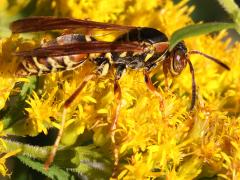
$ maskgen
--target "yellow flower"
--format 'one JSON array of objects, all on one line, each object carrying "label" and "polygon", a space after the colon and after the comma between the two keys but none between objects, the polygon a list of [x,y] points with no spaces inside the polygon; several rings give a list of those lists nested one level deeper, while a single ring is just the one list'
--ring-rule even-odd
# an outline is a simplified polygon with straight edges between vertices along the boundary
[{"label": "yellow flower", "polygon": [[[120,161],[117,174],[119,179],[152,179],[156,178],[179,179],[192,179],[209,174],[203,169],[207,166],[214,175],[222,176],[227,179],[234,178],[239,178],[239,133],[240,125],[239,121],[240,103],[240,60],[240,42],[230,46],[231,39],[226,39],[228,33],[223,31],[214,36],[202,36],[186,39],[187,49],[195,49],[220,59],[231,67],[231,71],[226,71],[213,62],[199,55],[191,55],[190,59],[194,66],[197,88],[197,100],[194,112],[187,111],[191,100],[192,81],[188,67],[176,78],[169,77],[170,91],[164,92],[164,78],[161,64],[151,74],[158,89],[163,95],[165,105],[163,113],[161,111],[159,98],[147,90],[142,71],[127,70],[119,82],[122,91],[121,108],[116,133],[116,143],[119,150]],[[136,1],[116,1],[106,0],[98,1],[94,0],[84,1],[71,0],[67,1],[55,1],[47,2],[43,0],[38,2],[39,7],[37,15],[45,5],[50,3],[55,14],[82,19],[89,19],[97,21],[138,26],[148,26],[158,29],[169,36],[177,29],[193,23],[190,16],[194,8],[187,5],[188,0],[184,0],[177,4],[169,0],[149,0],[146,6],[146,1],[142,0]],[[88,82],[86,86],[68,109],[62,144],[66,146],[74,145],[79,135],[86,134],[91,131],[91,139],[105,151],[114,149],[110,144],[109,136],[114,108],[116,104],[113,91],[114,72],[110,71],[106,77],[99,77]],[[81,67],[73,71],[51,74],[44,76],[42,86],[27,99],[28,106],[26,110],[27,118],[26,123],[22,125],[27,130],[24,135],[36,135],[42,132],[47,133],[48,128],[53,127],[59,128],[62,114],[63,104],[76,89],[86,75],[90,74],[96,68],[91,62],[87,62]],[[3,108],[6,100],[17,79],[12,76],[19,60],[14,56],[8,53],[26,49],[35,46],[31,43],[27,42],[16,36],[1,41],[2,50],[0,58],[2,76],[0,77],[1,89],[0,108]],[[113,159],[113,155],[109,153],[109,158]]]},{"label": "yellow flower", "polygon": [[10,152],[6,153],[5,155],[1,155],[0,160],[0,174],[3,176],[10,176],[10,173],[9,175],[8,170],[5,164],[5,163],[7,159],[8,158],[15,155],[20,152],[21,152],[21,149],[17,149],[17,150]]},{"label": "yellow flower", "polygon": [[[6,149],[6,146],[3,139],[1,137],[0,139],[0,151],[2,151],[2,149]],[[3,124],[4,123],[0,122],[0,137],[6,136],[5,135],[5,133],[3,131]]]},{"label": "yellow flower", "polygon": [[42,132],[44,132],[44,134],[47,134],[47,128],[51,127],[52,126],[59,127],[52,119],[56,118],[60,109],[61,104],[56,104],[55,100],[56,90],[58,89],[54,88],[50,94],[46,94],[40,99],[37,94],[33,91],[33,97],[29,98],[30,99],[26,101],[30,106],[31,107],[25,109],[28,113],[29,117],[26,122],[26,128],[29,132],[28,133],[32,135],[36,135]]},{"label": "yellow flower", "polygon": [[1,138],[6,135],[4,131],[3,130],[3,124],[4,123],[0,122],[0,155],[1,153],[0,158],[0,174],[3,176],[11,175],[8,172],[8,170],[5,164],[5,163],[7,159],[8,158],[15,155],[21,151],[20,149],[19,149],[6,153],[3,154],[7,148],[5,143],[3,139]]},{"label": "yellow flower", "polygon": [[30,1],[31,0],[19,0],[12,2],[8,0],[1,0],[0,15],[1,19],[0,24],[0,36],[3,37],[8,37],[12,34],[11,33],[8,27],[9,26],[9,22],[15,20],[19,15],[19,11],[20,11],[27,6]]},{"label": "yellow flower", "polygon": [[1,84],[0,85],[0,108],[1,110],[4,106],[6,101],[10,93],[16,82],[20,80],[14,76],[14,72],[15,72],[18,65],[19,61],[15,55],[14,57],[14,52],[16,52],[16,50],[22,50],[27,49],[33,46],[32,42],[22,42],[22,39],[15,35],[5,39],[0,39],[0,50],[1,48],[0,55],[0,75],[1,73],[0,80]]},{"label": "yellow flower", "polygon": [[[81,1],[70,0],[67,4],[72,11],[71,11],[71,15],[74,17],[81,17],[84,19],[90,18],[95,20],[98,21],[107,22],[112,21],[116,21],[119,15],[124,12],[125,8],[126,0],[120,1],[118,1],[114,3],[112,3],[108,0],[97,1],[97,0],[90,1],[86,1],[86,0]],[[97,9],[95,8],[99,9],[97,11],[92,9]]]}]

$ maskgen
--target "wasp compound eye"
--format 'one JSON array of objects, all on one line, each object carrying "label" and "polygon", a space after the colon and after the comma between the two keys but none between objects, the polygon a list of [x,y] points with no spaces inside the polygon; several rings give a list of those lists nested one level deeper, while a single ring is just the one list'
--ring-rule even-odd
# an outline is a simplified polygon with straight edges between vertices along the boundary
[{"label": "wasp compound eye", "polygon": [[187,58],[185,53],[181,50],[177,50],[174,52],[172,52],[171,63],[171,71],[173,75],[177,75],[181,73],[181,71],[185,68],[186,64],[186,60]]},{"label": "wasp compound eye", "polygon": [[182,71],[183,67],[182,62],[182,54],[178,53],[176,53],[173,60],[173,67],[174,71],[178,72]]}]

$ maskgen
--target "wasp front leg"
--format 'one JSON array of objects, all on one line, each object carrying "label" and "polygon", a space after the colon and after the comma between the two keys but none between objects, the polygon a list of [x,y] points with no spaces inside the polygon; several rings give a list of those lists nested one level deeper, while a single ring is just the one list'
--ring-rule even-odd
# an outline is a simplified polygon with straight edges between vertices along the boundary
[{"label": "wasp front leg", "polygon": [[145,69],[144,71],[144,76],[145,82],[147,86],[151,93],[152,92],[155,96],[159,97],[160,101],[160,109],[162,113],[164,110],[164,100],[163,95],[159,92],[158,92],[154,86],[148,73]]},{"label": "wasp front leg", "polygon": [[115,131],[117,126],[118,118],[120,113],[121,103],[121,99],[122,95],[120,86],[118,82],[119,81],[115,79],[114,82],[114,94],[116,102],[116,109],[113,116],[113,121],[111,127],[111,137],[112,143],[116,144],[114,143],[116,143],[115,138]]},{"label": "wasp front leg", "polygon": [[112,177],[115,177],[119,162],[119,149],[116,143],[115,135],[118,121],[119,116],[121,107],[121,101],[122,95],[121,88],[118,81],[121,77],[126,68],[127,67],[123,64],[118,64],[116,68],[116,72],[114,80],[114,92],[116,104],[116,106],[114,110],[113,119],[113,121],[111,125],[110,132],[111,141],[112,141],[114,147],[113,151],[114,155],[114,169],[112,175]]},{"label": "wasp front leg", "polygon": [[168,75],[168,70],[169,64],[168,66],[168,61],[167,60],[163,62],[163,69],[164,77],[165,87],[165,91],[169,91]]},{"label": "wasp front leg", "polygon": [[114,172],[118,165],[119,161],[119,151],[117,143],[116,145],[115,134],[116,130],[119,116],[121,107],[121,98],[122,94],[121,93],[121,89],[119,84],[117,80],[114,80],[114,92],[116,103],[116,107],[114,111],[115,111],[113,116],[113,120],[110,131],[111,130],[110,134],[112,143],[113,143],[114,149],[113,148],[114,158]]}]

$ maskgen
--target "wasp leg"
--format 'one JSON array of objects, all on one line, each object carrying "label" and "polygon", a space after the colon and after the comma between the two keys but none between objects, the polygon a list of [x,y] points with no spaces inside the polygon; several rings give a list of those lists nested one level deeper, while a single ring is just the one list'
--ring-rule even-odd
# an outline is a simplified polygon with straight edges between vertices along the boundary
[{"label": "wasp leg", "polygon": [[147,86],[150,91],[151,92],[158,97],[159,97],[160,101],[160,109],[163,113],[164,107],[164,101],[163,97],[161,93],[157,91],[153,84],[149,75],[146,70],[145,72],[144,70],[144,74],[145,82]]},{"label": "wasp leg", "polygon": [[117,80],[115,80],[114,83],[114,91],[116,103],[116,109],[114,114],[114,118],[111,126],[111,138],[112,142],[115,146],[114,151],[114,156],[115,160],[114,164],[115,166],[117,165],[119,160],[118,153],[118,149],[116,149],[116,145],[115,134],[118,120],[120,112],[121,104],[121,98],[122,94],[121,93],[121,89],[119,84]]},{"label": "wasp leg", "polygon": [[50,152],[48,157],[44,165],[45,170],[48,170],[49,167],[53,161],[55,156],[61,139],[63,132],[65,122],[66,118],[67,111],[69,107],[79,94],[85,86],[86,86],[87,82],[96,77],[96,74],[90,74],[84,78],[82,82],[70,97],[65,101],[64,106],[62,117],[62,119],[59,131],[56,139],[51,151]]},{"label": "wasp leg", "polygon": [[[167,75],[168,73],[168,66],[167,61],[163,61],[163,69],[165,80],[164,79],[165,83],[165,91],[168,91],[169,90],[168,81]],[[149,62],[147,63],[146,63],[145,67],[145,71],[148,73],[149,72],[154,68],[156,67],[158,62]]]},{"label": "wasp leg", "polygon": [[101,63],[96,70],[96,72],[92,74],[88,75],[84,78],[82,82],[70,97],[65,101],[64,106],[62,117],[61,125],[59,130],[58,135],[56,139],[52,149],[47,160],[44,165],[44,167],[47,171],[53,161],[55,156],[61,139],[63,132],[65,122],[66,118],[67,110],[69,107],[89,81],[92,79],[97,77],[97,75],[102,76],[107,74],[108,70],[110,65],[109,64],[108,59],[104,58]]},{"label": "wasp leg", "polygon": [[108,62],[105,58],[101,63],[99,63],[97,70],[97,72],[96,73],[100,75],[98,76],[103,76],[107,75],[108,71],[109,71],[110,65],[109,60]]},{"label": "wasp leg", "polygon": [[192,98],[191,103],[190,110],[191,112],[194,108],[196,101],[196,85],[195,78],[194,69],[192,64],[190,60],[188,59],[187,58],[188,65],[189,63],[190,70],[192,77]]},{"label": "wasp leg", "polygon": [[116,72],[114,82],[114,92],[116,103],[116,108],[114,111],[113,117],[113,121],[111,125],[110,132],[111,141],[112,141],[114,148],[114,169],[112,175],[112,177],[115,177],[118,166],[119,160],[119,151],[118,147],[116,143],[115,137],[116,129],[120,112],[121,106],[121,101],[122,95],[121,88],[118,82],[118,81],[121,77],[126,68],[126,66],[122,64],[119,64],[116,68]]},{"label": "wasp leg", "polygon": [[168,72],[168,63],[167,65],[168,61],[164,61],[163,64],[163,70],[165,78],[165,91],[169,91],[168,76],[167,78]]}]

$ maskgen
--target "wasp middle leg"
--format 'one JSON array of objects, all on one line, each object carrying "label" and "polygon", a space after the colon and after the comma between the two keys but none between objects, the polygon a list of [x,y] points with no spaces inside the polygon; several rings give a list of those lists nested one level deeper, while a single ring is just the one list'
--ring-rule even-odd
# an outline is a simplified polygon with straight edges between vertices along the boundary
[{"label": "wasp middle leg", "polygon": [[160,109],[162,113],[164,110],[164,99],[162,94],[156,90],[156,89],[153,84],[148,72],[145,70],[144,71],[144,76],[145,82],[147,86],[151,93],[152,92],[155,96],[159,97],[160,101]]}]

